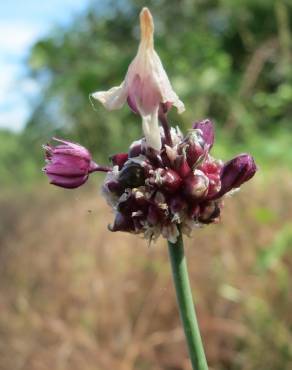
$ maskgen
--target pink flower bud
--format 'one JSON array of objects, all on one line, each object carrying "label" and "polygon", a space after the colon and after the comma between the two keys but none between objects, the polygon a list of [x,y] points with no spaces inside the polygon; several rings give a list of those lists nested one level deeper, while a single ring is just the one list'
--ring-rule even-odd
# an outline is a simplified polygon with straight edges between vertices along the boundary
[{"label": "pink flower bud", "polygon": [[159,168],[153,172],[153,176],[149,181],[149,183],[155,185],[165,191],[169,193],[173,193],[174,192],[180,187],[182,180],[180,177],[174,170],[170,169]]},{"label": "pink flower bud", "polygon": [[205,120],[199,121],[193,124],[193,129],[197,129],[201,130],[204,143],[208,145],[209,151],[212,147],[214,142],[214,129],[212,120],[206,119]]},{"label": "pink flower bud", "polygon": [[252,178],[257,171],[257,167],[255,163],[253,158],[248,154],[241,154],[224,164],[220,175],[221,179],[221,189],[217,195],[216,193],[216,198],[220,197],[231,190],[239,187],[245,182]]},{"label": "pink flower bud", "polygon": [[47,163],[44,169],[44,171],[50,179],[50,183],[65,188],[75,188],[80,186],[86,182],[90,173],[96,171],[108,171],[109,168],[99,166],[91,160],[91,156],[88,150],[80,145],[63,140],[54,138],[54,140],[62,144],[55,147],[46,144],[44,147],[46,153]]},{"label": "pink flower bud", "polygon": [[112,155],[110,158],[111,162],[112,160],[113,165],[117,165],[119,168],[120,169],[122,168],[124,164],[128,159],[128,153],[117,153],[119,154]]},{"label": "pink flower bud", "polygon": [[192,172],[184,179],[183,186],[183,191],[186,196],[187,197],[191,200],[195,200],[203,198],[207,193],[208,192],[209,180],[207,176],[201,171],[200,170],[196,170]]}]

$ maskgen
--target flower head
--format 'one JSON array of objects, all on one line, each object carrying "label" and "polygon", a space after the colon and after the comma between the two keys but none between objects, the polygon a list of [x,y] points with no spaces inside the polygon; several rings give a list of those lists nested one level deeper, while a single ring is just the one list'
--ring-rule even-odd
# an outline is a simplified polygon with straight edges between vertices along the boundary
[{"label": "flower head", "polygon": [[98,100],[109,110],[119,109],[127,102],[133,111],[140,114],[142,118],[142,125],[147,144],[155,150],[161,150],[161,140],[158,119],[158,114],[159,106],[162,104],[165,110],[168,110],[172,105],[176,107],[179,113],[184,112],[184,105],[179,99],[172,87],[159,57],[154,49],[153,35],[154,31],[154,26],[152,16],[148,8],[143,8],[140,14],[141,39],[137,54],[129,67],[124,81],[118,86],[114,87],[107,91],[99,91],[92,94],[92,97]]},{"label": "flower head", "polygon": [[[160,235],[175,243],[180,227],[182,232],[189,235],[193,227],[217,222],[220,216],[224,195],[231,190],[238,187],[253,176],[257,169],[252,157],[248,154],[240,155],[227,163],[214,159],[209,153],[214,141],[214,130],[212,121],[204,120],[196,123],[184,138],[179,130],[171,129],[173,146],[171,148],[164,144],[159,152],[153,152],[141,147],[141,142],[139,151],[133,152],[122,165],[116,165],[113,171],[109,172],[103,186],[103,193],[115,211],[116,215],[113,225],[108,228],[112,231],[125,231],[137,234],[144,234],[145,239],[154,240]],[[113,164],[117,164],[116,158],[126,158],[125,153],[113,156]],[[161,142],[165,144],[165,137],[161,131]],[[132,144],[131,148],[139,146],[137,142]]]},{"label": "flower head", "polygon": [[109,110],[118,109],[127,101],[132,110],[141,116],[144,137],[132,143],[127,151],[110,156],[112,167],[102,167],[93,162],[89,151],[80,145],[56,138],[58,145],[54,147],[50,145],[44,146],[46,153],[47,163],[44,169],[52,184],[67,188],[75,188],[85,183],[92,172],[103,171],[107,173],[102,189],[102,193],[115,215],[113,223],[108,227],[112,232],[122,231],[142,235],[150,241],[157,239],[160,235],[175,244],[181,231],[189,236],[194,227],[214,223],[219,220],[225,196],[253,177],[257,170],[254,160],[249,154],[242,154],[225,163],[213,157],[210,153],[214,143],[214,126],[212,121],[208,119],[195,122],[185,136],[178,127],[174,128],[169,126],[166,112],[174,105],[180,113],[184,110],[184,105],[173,90],[159,58],[154,49],[153,36],[154,28],[151,14],[147,8],[143,8],[140,14],[141,40],[137,54],[128,69],[125,79],[120,86],[114,87],[107,91],[98,91],[91,96],[98,100]]}]

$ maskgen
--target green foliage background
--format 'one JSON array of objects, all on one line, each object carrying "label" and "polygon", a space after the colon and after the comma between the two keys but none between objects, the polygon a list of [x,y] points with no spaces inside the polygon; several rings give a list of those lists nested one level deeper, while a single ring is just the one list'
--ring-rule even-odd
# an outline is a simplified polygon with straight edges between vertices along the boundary
[{"label": "green foliage background", "polygon": [[[193,121],[207,116],[215,120],[218,140],[217,153],[225,159],[239,151],[250,151],[262,166],[268,168],[272,165],[284,165],[292,161],[291,142],[292,85],[291,52],[291,30],[292,9],[290,0],[164,0],[156,1],[122,0],[93,1],[87,11],[73,19],[69,26],[56,28],[33,46],[27,61],[28,74],[41,86],[41,92],[32,105],[32,113],[23,133],[17,136],[2,131],[0,138],[0,155],[2,159],[0,167],[1,184],[21,179],[33,181],[39,176],[42,158],[40,146],[55,134],[78,141],[92,150],[97,161],[106,161],[109,154],[126,148],[132,140],[141,135],[140,120],[126,107],[120,111],[108,112],[98,104],[93,109],[89,101],[89,94],[94,91],[109,88],[121,82],[129,64],[136,52],[139,39],[138,13],[144,5],[149,6],[154,16],[156,28],[156,48],[175,89],[188,108],[182,116],[171,113],[172,122],[188,129]],[[11,168],[10,160],[18,156],[17,166],[21,168],[20,173]],[[11,144],[7,150],[7,139]]]}]

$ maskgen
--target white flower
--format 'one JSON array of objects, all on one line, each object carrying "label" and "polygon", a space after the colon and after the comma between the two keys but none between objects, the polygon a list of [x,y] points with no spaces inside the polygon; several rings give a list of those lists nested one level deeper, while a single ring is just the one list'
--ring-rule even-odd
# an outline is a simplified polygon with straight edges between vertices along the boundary
[{"label": "white flower", "polygon": [[129,67],[124,81],[118,86],[114,87],[107,91],[101,91],[93,93],[92,97],[100,101],[108,110],[112,110],[121,108],[127,100],[131,108],[141,115],[144,134],[148,145],[156,150],[160,150],[161,146],[161,141],[158,120],[158,111],[160,103],[164,103],[168,106],[174,105],[181,114],[184,110],[184,105],[179,99],[172,87],[158,55],[154,49],[153,38],[154,26],[152,16],[148,8],[143,8],[140,14],[141,39],[138,51],[136,56]]}]

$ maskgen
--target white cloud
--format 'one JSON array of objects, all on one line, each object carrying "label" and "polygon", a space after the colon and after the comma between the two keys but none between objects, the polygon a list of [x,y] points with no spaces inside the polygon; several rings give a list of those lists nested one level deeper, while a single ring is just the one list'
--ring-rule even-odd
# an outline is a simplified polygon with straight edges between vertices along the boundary
[{"label": "white cloud", "polygon": [[3,2],[1,5],[0,24],[0,127],[6,127],[14,130],[18,130],[22,129],[29,115],[31,108],[28,103],[28,97],[35,96],[38,92],[38,87],[32,80],[23,77],[24,65],[24,60],[28,53],[31,46],[46,32],[57,22],[65,22],[71,18],[72,13],[85,7],[89,0],[79,0],[79,2],[72,0],[52,0],[49,2],[41,2],[38,0],[28,0],[16,4],[12,1]]},{"label": "white cloud", "polygon": [[29,109],[26,95],[32,95],[36,90],[35,84],[30,80],[22,77],[23,69],[22,59],[24,58],[30,47],[41,35],[41,27],[34,23],[33,24],[22,22],[1,22],[0,25],[0,109],[0,127],[5,127],[14,130],[18,130],[22,129],[29,115]]},{"label": "white cloud", "polygon": [[10,22],[3,22],[3,20],[0,24],[0,48],[1,52],[0,57],[1,59],[6,56],[23,56],[23,53],[27,51],[32,44],[40,35],[42,31],[42,27],[36,23],[16,22],[18,21]]}]

